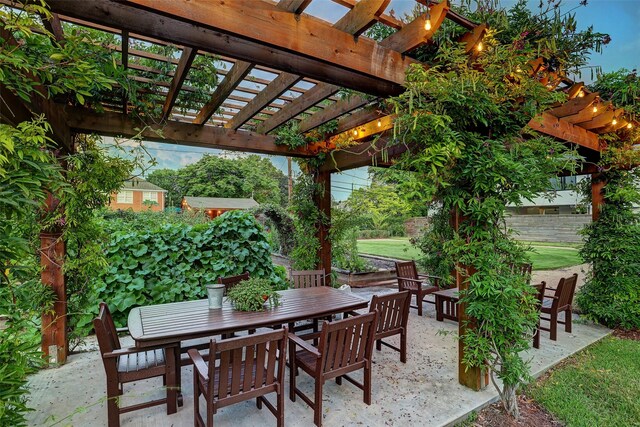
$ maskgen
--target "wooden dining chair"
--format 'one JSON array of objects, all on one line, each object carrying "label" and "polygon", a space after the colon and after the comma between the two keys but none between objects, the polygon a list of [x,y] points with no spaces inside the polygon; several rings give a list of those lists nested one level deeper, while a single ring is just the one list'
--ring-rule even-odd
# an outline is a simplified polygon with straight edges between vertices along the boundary
[{"label": "wooden dining chair", "polygon": [[395,262],[399,291],[409,291],[411,295],[416,295],[416,306],[411,306],[411,308],[417,308],[419,317],[423,315],[423,302],[435,304],[435,301],[424,300],[428,295],[439,290],[439,286],[440,278],[436,276],[418,274],[415,261],[408,261],[404,262]]},{"label": "wooden dining chair", "polygon": [[[212,427],[214,415],[220,408],[255,398],[258,409],[264,404],[275,416],[279,427],[284,426],[284,380],[285,354],[288,332],[286,327],[279,330],[219,341],[211,340],[208,355],[214,355],[207,364],[197,349],[191,349],[188,353],[194,365],[194,425]],[[199,410],[201,394],[204,398],[206,407],[206,419],[203,420]],[[276,393],[276,406],[274,407],[264,396],[271,393]]]},{"label": "wooden dining chair", "polygon": [[[545,295],[541,309],[541,319],[550,322],[549,328],[540,327],[541,330],[550,331],[550,340],[557,341],[557,327],[558,323],[565,325],[565,332],[572,333],[572,304],[577,282],[578,275],[574,274],[566,278],[561,278],[556,288],[546,288],[546,290],[553,291],[554,295]],[[564,321],[557,320],[560,313],[564,313]],[[542,314],[548,315],[548,317],[542,316]]]},{"label": "wooden dining chair", "polygon": [[[383,295],[374,295],[371,301],[370,308],[370,312],[378,311],[379,315],[375,335],[376,348],[379,352],[383,345],[400,352],[400,359],[402,363],[406,363],[407,333],[407,328],[410,302],[411,296],[408,290],[396,293],[391,293]],[[382,339],[396,335],[400,335],[400,348],[386,342]]]},{"label": "wooden dining chair", "polygon": [[[316,426],[320,427],[322,423],[322,402],[323,386],[326,380],[335,378],[337,383],[342,384],[342,377],[363,390],[364,395],[363,400],[367,405],[371,405],[371,357],[377,322],[378,312],[364,314],[333,322],[324,321],[321,332],[317,334],[311,334],[303,338],[289,333],[290,388],[290,400],[295,402],[297,395],[314,410],[314,422]],[[313,401],[296,387],[296,380],[297,368],[301,369],[315,379],[315,392]],[[360,369],[364,370],[364,383],[359,383],[346,374]],[[305,339],[309,339],[319,335],[319,344],[317,348],[306,342]]]},{"label": "wooden dining chair", "polygon": [[249,272],[245,272],[237,276],[218,277],[218,283],[225,285],[225,294],[233,287],[242,281],[250,279]]},{"label": "wooden dining chair", "polygon": [[[546,283],[547,282],[543,281],[539,284],[533,285],[536,290],[537,308],[539,314],[542,307],[546,288]],[[538,318],[536,326],[533,337],[533,347],[539,350],[540,346],[540,334],[541,336],[540,327],[540,317],[538,313]]]},{"label": "wooden dining chair", "polygon": [[520,275],[524,277],[527,281],[527,283],[530,283],[531,279],[532,269],[532,264],[528,263],[523,263],[525,264],[509,264],[510,269],[512,273],[515,273]]},{"label": "wooden dining chair", "polygon": [[[290,273],[290,280],[292,289],[312,288],[327,285],[325,280],[326,274],[324,270],[292,270]],[[314,333],[319,331],[319,319],[316,318],[311,320],[311,322],[303,322],[297,325],[289,322],[289,330],[296,333],[311,329]]]},{"label": "wooden dining chair", "polygon": [[297,289],[302,288],[306,288],[322,286],[326,286],[325,277],[325,270],[292,270],[290,275],[291,279],[292,288]]},{"label": "wooden dining chair", "polygon": [[[107,401],[108,423],[109,427],[116,427],[120,425],[120,414],[157,405],[167,404],[167,414],[176,413],[177,389],[174,385],[176,381],[176,366],[174,353],[167,354],[166,348],[158,348],[140,352],[137,348],[122,348],[116,330],[111,314],[106,303],[101,302],[98,316],[93,321],[93,322],[107,378]],[[120,405],[125,383],[147,379],[161,377],[166,385],[166,398],[124,407]]]}]

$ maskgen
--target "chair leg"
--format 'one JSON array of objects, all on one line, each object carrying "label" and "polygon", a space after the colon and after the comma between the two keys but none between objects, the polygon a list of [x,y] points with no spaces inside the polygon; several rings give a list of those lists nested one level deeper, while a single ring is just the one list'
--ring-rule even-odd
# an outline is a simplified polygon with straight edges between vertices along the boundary
[{"label": "chair leg", "polygon": [[571,333],[572,331],[572,311],[570,308],[565,311],[565,332]]},{"label": "chair leg", "polygon": [[406,331],[407,330],[403,330],[400,335],[400,358],[402,363],[406,363],[407,342]]},{"label": "chair leg", "polygon": [[342,385],[342,378],[343,377],[339,376],[335,378],[335,381],[337,385]]},{"label": "chair leg", "polygon": [[368,405],[371,405],[371,371],[370,360],[367,365],[364,369],[364,378],[363,382],[364,388],[363,386],[364,396],[364,403]]},{"label": "chair leg", "polygon": [[117,382],[113,381],[108,381],[107,388],[107,400],[108,422],[108,427],[120,427],[119,409],[120,391]]},{"label": "chair leg", "polygon": [[322,423],[322,401],[323,383],[321,378],[315,377],[315,394],[314,417],[314,422],[316,426],[321,427]]},{"label": "chair leg", "polygon": [[380,340],[376,340],[376,349],[377,351],[381,351],[382,347],[382,341]]},{"label": "chair leg", "polygon": [[534,332],[533,343],[533,347],[537,349],[541,348],[540,347],[540,338],[541,332],[539,326],[540,328],[539,321],[538,324]]},{"label": "chair leg", "polygon": [[193,372],[194,394],[194,426],[199,426],[199,403],[200,393],[198,379],[198,373],[194,365]]},{"label": "chair leg", "polygon": [[295,345],[290,343],[289,348],[290,374],[289,398],[292,402],[296,402],[296,392],[295,394],[296,386],[296,376],[297,370],[295,362],[295,349],[294,351]]},{"label": "chair leg", "polygon": [[422,295],[419,293],[417,293],[416,296],[416,300],[418,311],[418,315],[421,316],[423,315],[422,299]]},{"label": "chair leg", "polygon": [[262,403],[261,396],[260,396],[256,398],[256,407],[261,410],[262,408]]},{"label": "chair leg", "polygon": [[557,312],[555,312],[550,314],[550,339],[554,341],[558,340],[557,339],[557,327],[558,321],[557,316]]},{"label": "chair leg", "polygon": [[284,398],[283,383],[281,382],[279,387],[277,391],[277,427],[283,427],[284,425],[284,403],[285,405]]}]

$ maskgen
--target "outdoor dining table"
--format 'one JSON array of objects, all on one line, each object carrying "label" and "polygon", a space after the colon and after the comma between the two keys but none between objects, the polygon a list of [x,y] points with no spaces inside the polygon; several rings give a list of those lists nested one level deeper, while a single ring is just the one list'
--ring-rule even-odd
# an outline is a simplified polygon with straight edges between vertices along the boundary
[{"label": "outdoor dining table", "polygon": [[295,289],[280,291],[280,305],[276,307],[268,307],[262,312],[245,312],[236,310],[226,301],[220,309],[209,309],[207,300],[199,300],[137,307],[131,310],[128,317],[128,328],[136,346],[142,350],[162,346],[175,347],[176,385],[179,391],[181,386],[180,363],[180,343],[189,340],[278,325],[304,320],[327,317],[336,314],[366,308],[369,302],[353,294],[325,286]]},{"label": "outdoor dining table", "polygon": [[448,289],[445,289],[434,292],[436,309],[436,321],[444,321],[445,318],[450,320],[457,321],[459,320],[459,315],[457,305],[459,301],[459,288],[452,288]]}]

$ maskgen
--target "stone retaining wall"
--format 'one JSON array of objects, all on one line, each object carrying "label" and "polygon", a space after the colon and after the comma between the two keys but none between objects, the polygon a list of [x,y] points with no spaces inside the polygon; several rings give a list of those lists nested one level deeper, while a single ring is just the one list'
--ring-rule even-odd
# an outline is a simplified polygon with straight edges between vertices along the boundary
[{"label": "stone retaining wall", "polygon": [[578,233],[583,227],[591,222],[591,215],[580,214],[566,215],[555,215],[515,215],[507,217],[506,221],[508,227],[518,232],[518,239],[528,241],[551,242],[568,242],[577,243],[582,242],[582,238]]}]

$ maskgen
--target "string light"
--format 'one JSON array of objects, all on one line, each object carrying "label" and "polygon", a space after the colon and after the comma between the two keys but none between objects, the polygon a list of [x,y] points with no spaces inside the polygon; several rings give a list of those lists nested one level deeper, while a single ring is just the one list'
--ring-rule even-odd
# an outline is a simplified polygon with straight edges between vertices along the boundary
[{"label": "string light", "polygon": [[358,131],[356,130],[354,130],[353,133],[354,136],[357,136],[358,135]]},{"label": "string light", "polygon": [[381,119],[378,119],[377,122],[377,126],[379,127],[383,126],[382,125]]},{"label": "string light", "polygon": [[626,127],[628,128],[626,129],[631,129],[633,127],[632,123],[628,123]]},{"label": "string light", "polygon": [[580,90],[579,94],[578,92],[578,97],[582,98],[582,97],[586,96],[585,95],[584,91]]},{"label": "string light", "polygon": [[516,72],[519,73],[523,72],[522,71],[521,67],[518,65],[516,68]]},{"label": "string light", "polygon": [[593,113],[595,113],[599,110],[598,109],[597,105],[594,105],[593,108]]},{"label": "string light", "polygon": [[612,121],[612,125],[617,125],[617,120],[614,118]]},{"label": "string light", "polygon": [[430,10],[427,6],[426,20],[425,21],[424,29],[427,31],[431,31],[432,27],[431,21],[430,18]]},{"label": "string light", "polygon": [[480,51],[484,50],[483,49],[483,44],[480,40],[480,42],[478,42],[477,46],[477,50]]}]

